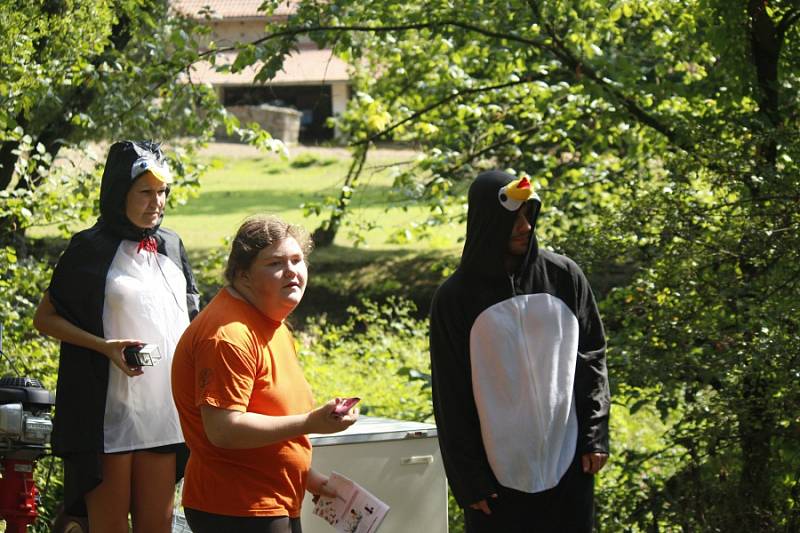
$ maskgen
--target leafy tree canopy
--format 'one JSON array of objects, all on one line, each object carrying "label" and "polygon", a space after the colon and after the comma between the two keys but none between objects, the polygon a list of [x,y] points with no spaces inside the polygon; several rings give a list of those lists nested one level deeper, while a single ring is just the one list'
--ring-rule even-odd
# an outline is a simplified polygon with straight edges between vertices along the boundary
[{"label": "leafy tree canopy", "polygon": [[[124,138],[150,138],[173,142],[168,153],[178,176],[176,201],[183,198],[184,185],[196,186],[199,167],[191,156],[196,146],[208,140],[220,123],[254,142],[273,147],[273,141],[260,129],[242,131],[234,117],[226,115],[211,86],[187,83],[186,69],[201,56],[200,40],[208,34],[208,29],[197,21],[177,16],[164,0],[37,0],[0,2],[0,196],[0,233],[2,244],[13,243],[25,247],[21,235],[30,225],[56,224],[64,228],[76,219],[85,220],[94,214],[99,172],[105,154],[92,154],[87,148],[88,141],[106,141]],[[70,157],[57,157],[73,147]]]},{"label": "leafy tree canopy", "polygon": [[[340,124],[350,135],[358,159],[373,142],[390,138],[416,143],[425,154],[395,175],[398,197],[431,205],[431,218],[417,227],[423,233],[463,212],[465,182],[483,168],[498,167],[530,175],[545,203],[539,231],[550,245],[574,255],[597,278],[623,265],[628,274],[603,300],[611,338],[611,373],[635,410],[654,403],[666,420],[676,417],[667,441],[682,463],[671,470],[619,443],[627,471],[618,478],[616,498],[605,510],[609,523],[706,530],[791,530],[800,524],[799,450],[800,421],[798,288],[800,243],[798,109],[800,8],[791,1],[655,0],[401,1],[302,2],[299,12],[285,27],[252,44],[255,53],[291,47],[302,33],[333,47],[356,67],[353,101]],[[327,228],[335,230],[356,187],[360,166],[356,163]]]},{"label": "leafy tree canopy", "polygon": [[[670,424],[663,451],[645,456],[633,442],[617,442],[615,453],[623,467],[602,486],[601,512],[604,526],[619,530],[797,531],[800,527],[800,374],[800,275],[798,97],[800,8],[791,0],[463,0],[339,0],[328,2],[306,0],[283,27],[271,27],[261,40],[243,45],[233,71],[262,60],[261,78],[270,79],[302,34],[331,45],[355,67],[352,102],[340,125],[350,138],[357,156],[339,202],[329,206],[333,215],[327,230],[333,236],[358,183],[366,151],[376,141],[392,139],[416,143],[424,155],[396,173],[398,199],[429,204],[432,216],[416,228],[422,234],[463,213],[465,182],[483,168],[498,167],[530,175],[545,203],[539,231],[548,244],[575,257],[595,278],[624,267],[602,300],[610,338],[610,364],[615,385],[631,411],[654,406]],[[201,50],[196,39],[206,31],[195,22],[171,16],[165,2],[154,0],[40,0],[0,3],[0,233],[6,242],[29,225],[89,216],[98,178],[93,158],[75,170],[58,160],[59,150],[91,140],[136,137],[205,139],[225,115],[210,88],[180,82],[183,69],[200,57],[212,59],[219,49]],[[4,317],[31,303],[32,289],[16,255],[6,247],[0,257],[14,264],[0,280]],[[183,184],[196,181],[190,143],[175,145],[174,164]],[[258,131],[252,137],[266,144],[268,136]],[[279,2],[264,2],[267,12]]]}]

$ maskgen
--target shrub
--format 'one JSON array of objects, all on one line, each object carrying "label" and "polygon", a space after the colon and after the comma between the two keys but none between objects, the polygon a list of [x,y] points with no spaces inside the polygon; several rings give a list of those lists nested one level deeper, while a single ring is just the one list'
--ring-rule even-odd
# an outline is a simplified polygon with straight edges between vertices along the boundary
[{"label": "shrub", "polygon": [[[58,342],[42,335],[33,327],[32,318],[36,308],[49,281],[51,273],[50,265],[45,261],[30,257],[20,258],[12,247],[0,248],[0,324],[2,324],[3,356],[0,362],[0,375],[21,375],[40,380],[45,388],[55,393],[59,352]],[[38,510],[40,515],[32,530],[38,532],[50,531],[49,524],[62,498],[61,462],[50,456],[39,461],[34,472],[37,486],[42,495]]]},{"label": "shrub", "polygon": [[344,324],[329,323],[325,315],[309,318],[298,338],[302,345],[299,351],[305,374],[314,391],[316,399],[321,402],[335,396],[361,396],[361,414],[415,421],[432,421],[427,325],[424,321],[413,318],[415,307],[410,301],[390,297],[383,304],[364,299],[361,305],[348,308],[348,314]]}]

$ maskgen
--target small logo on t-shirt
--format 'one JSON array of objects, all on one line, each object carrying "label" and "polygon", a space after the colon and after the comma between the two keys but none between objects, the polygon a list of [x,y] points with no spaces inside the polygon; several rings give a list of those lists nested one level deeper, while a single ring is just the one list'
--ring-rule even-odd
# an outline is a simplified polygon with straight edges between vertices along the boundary
[{"label": "small logo on t-shirt", "polygon": [[199,378],[199,388],[204,391],[207,387],[212,377],[213,371],[209,368],[204,368],[200,371]]}]

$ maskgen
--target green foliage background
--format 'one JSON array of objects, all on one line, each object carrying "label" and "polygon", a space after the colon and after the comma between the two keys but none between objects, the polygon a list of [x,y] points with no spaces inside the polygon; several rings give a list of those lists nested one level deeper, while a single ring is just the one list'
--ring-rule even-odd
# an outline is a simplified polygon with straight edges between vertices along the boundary
[{"label": "green foliage background", "polygon": [[[543,243],[574,258],[585,268],[598,291],[609,336],[609,364],[615,401],[614,461],[599,483],[599,525],[609,531],[800,531],[800,266],[800,143],[798,137],[800,70],[799,7],[790,0],[491,0],[448,1],[344,0],[301,1],[297,15],[270,27],[260,41],[242,44],[233,71],[260,61],[262,79],[271,78],[302,35],[328,44],[354,66],[352,102],[339,124],[352,143],[355,164],[337,199],[308,205],[310,212],[331,214],[326,229],[332,236],[362,190],[360,162],[377,141],[394,139],[415,145],[424,155],[393,170],[393,189],[411,205],[424,205],[430,215],[409,227],[410,234],[436,233],[439,225],[463,218],[465,182],[483,168],[503,168],[530,175],[545,204],[538,232]],[[219,49],[201,50],[202,24],[171,15],[163,1],[54,1],[0,3],[0,306],[9,352],[26,372],[38,373],[52,387],[56,346],[31,330],[30,317],[58,251],[24,234],[34,223],[66,227],[93,214],[100,166],[88,143],[129,136],[174,138],[173,163],[179,177],[173,202],[184,201],[201,171],[191,153],[220,123],[269,149],[276,146],[263,131],[244,131],[224,112],[210,88],[179,82],[182,69],[201,56],[212,59]],[[401,302],[374,301],[338,321],[316,319],[300,337],[315,349],[306,356],[324,373],[353,361],[385,360],[383,386],[407,398],[401,405],[375,401],[376,412],[424,416],[424,327]]]},{"label": "green foliage background", "polygon": [[[374,140],[392,138],[417,143],[426,155],[396,175],[395,186],[432,208],[426,229],[461,213],[456,208],[463,200],[459,185],[482,169],[499,167],[530,175],[545,204],[538,231],[544,243],[577,259],[593,279],[617,276],[602,288],[602,306],[609,333],[609,360],[616,396],[632,413],[653,412],[666,425],[660,449],[642,451],[637,442],[614,442],[622,468],[602,489],[610,505],[602,509],[602,526],[620,530],[793,531],[800,528],[799,450],[800,419],[798,294],[800,236],[798,151],[799,11],[795,2],[693,0],[600,2],[595,0],[441,2],[341,1],[328,4],[304,3],[299,18],[288,21],[284,36],[296,30],[333,46],[360,69],[352,104],[341,122],[356,141],[355,158]],[[348,183],[347,201],[358,194]]]}]

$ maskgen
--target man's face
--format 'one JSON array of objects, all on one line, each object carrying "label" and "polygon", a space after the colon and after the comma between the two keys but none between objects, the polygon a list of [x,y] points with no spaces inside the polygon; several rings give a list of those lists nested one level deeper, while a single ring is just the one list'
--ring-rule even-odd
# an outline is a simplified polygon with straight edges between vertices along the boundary
[{"label": "man's face", "polygon": [[515,256],[524,255],[527,251],[532,231],[532,227],[528,219],[531,208],[531,202],[525,202],[520,208],[517,213],[508,244],[508,252]]}]

